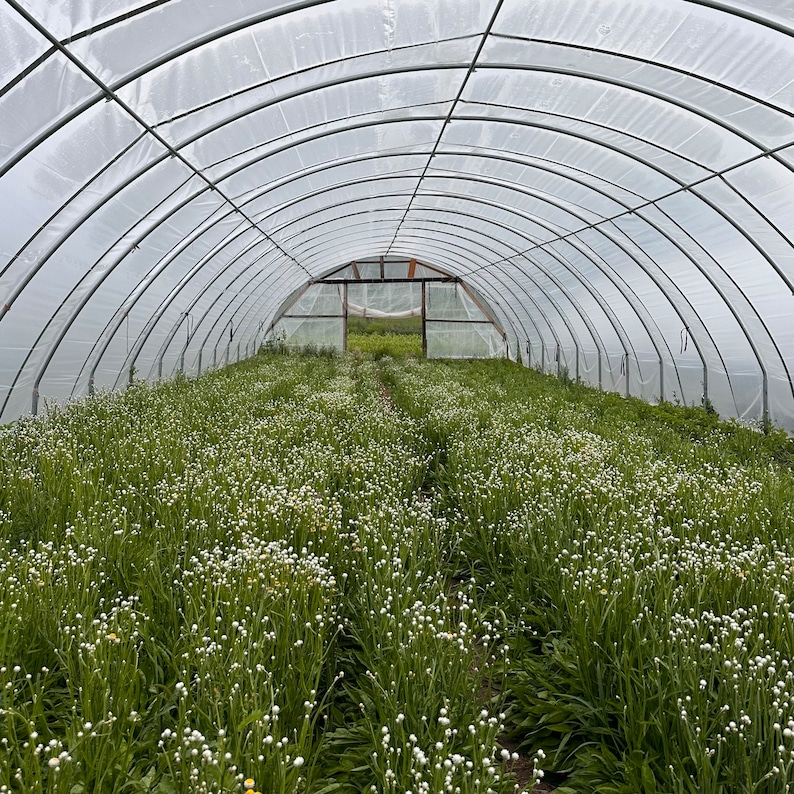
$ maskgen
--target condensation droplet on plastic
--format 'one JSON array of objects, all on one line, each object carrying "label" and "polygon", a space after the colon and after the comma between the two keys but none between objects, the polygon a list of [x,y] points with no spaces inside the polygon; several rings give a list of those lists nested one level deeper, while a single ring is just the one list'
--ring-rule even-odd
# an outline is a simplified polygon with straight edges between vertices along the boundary
[{"label": "condensation droplet on plastic", "polygon": [[608,36],[611,31],[611,26],[607,24],[601,24],[598,28],[599,35]]}]

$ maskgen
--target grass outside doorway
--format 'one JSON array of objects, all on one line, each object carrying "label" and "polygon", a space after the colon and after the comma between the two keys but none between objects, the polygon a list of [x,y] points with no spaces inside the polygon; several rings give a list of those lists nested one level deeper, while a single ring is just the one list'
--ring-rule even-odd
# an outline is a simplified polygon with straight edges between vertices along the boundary
[{"label": "grass outside doorway", "polygon": [[377,358],[388,356],[398,358],[422,356],[421,317],[402,319],[377,319],[350,317],[348,321],[347,350],[351,352],[355,351],[371,355]]}]

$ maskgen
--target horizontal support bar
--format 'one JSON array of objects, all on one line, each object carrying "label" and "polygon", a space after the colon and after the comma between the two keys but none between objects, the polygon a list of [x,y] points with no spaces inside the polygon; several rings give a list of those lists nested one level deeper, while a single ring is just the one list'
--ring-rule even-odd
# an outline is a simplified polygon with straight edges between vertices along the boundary
[{"label": "horizontal support bar", "polygon": [[332,279],[334,278],[312,280],[308,283],[313,284],[370,284],[393,283],[397,284],[402,283],[406,284],[419,283],[459,283],[461,278],[455,277],[428,277],[426,278],[415,278],[411,279],[405,278],[346,279]]}]

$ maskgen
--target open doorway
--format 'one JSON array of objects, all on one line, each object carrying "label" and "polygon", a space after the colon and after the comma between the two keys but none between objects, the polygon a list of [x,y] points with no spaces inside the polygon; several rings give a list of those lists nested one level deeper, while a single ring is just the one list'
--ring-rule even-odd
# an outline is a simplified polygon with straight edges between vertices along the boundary
[{"label": "open doorway", "polygon": [[308,283],[285,303],[269,333],[289,347],[298,348],[309,346],[387,355],[421,355],[430,358],[487,358],[508,356],[506,334],[481,296],[459,278],[414,260],[380,258],[350,263]]},{"label": "open doorway", "polygon": [[389,319],[348,316],[346,348],[349,352],[358,352],[374,355],[378,357],[388,355],[394,357],[419,357],[423,356],[422,335],[422,317],[397,318]]}]

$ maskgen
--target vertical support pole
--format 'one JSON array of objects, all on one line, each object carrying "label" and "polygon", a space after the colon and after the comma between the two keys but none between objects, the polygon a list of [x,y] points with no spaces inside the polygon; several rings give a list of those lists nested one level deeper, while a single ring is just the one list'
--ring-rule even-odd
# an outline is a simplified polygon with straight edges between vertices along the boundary
[{"label": "vertical support pole", "polygon": [[197,366],[198,372],[196,373],[200,376],[202,368],[202,363],[203,347],[199,350],[198,357],[198,368]]},{"label": "vertical support pole", "polygon": [[557,367],[557,377],[559,378],[561,374],[561,347],[559,343],[556,346],[556,351],[555,355]]},{"label": "vertical support pole", "polygon": [[762,370],[762,418],[763,426],[766,430],[770,423],[769,403],[768,384],[768,376],[765,366]]},{"label": "vertical support pole", "polygon": [[190,343],[191,333],[192,315],[188,313],[185,313],[186,327],[186,343],[180,355],[180,362],[179,366],[180,372],[184,374],[185,368],[185,352]]},{"label": "vertical support pole", "polygon": [[541,372],[545,374],[545,344],[541,338]]},{"label": "vertical support pole", "polygon": [[237,351],[236,360],[238,364],[240,360],[240,358],[241,340],[238,340]]},{"label": "vertical support pole", "polygon": [[158,360],[158,380],[162,380],[163,364],[163,359],[165,351],[163,351]]},{"label": "vertical support pole", "polygon": [[625,396],[628,398],[630,395],[630,382],[629,359],[629,354],[628,351],[625,355],[625,375],[626,381],[625,392]]},{"label": "vertical support pole", "polygon": [[380,263],[380,280],[384,280],[385,277],[384,258],[383,256],[380,256],[379,265]]},{"label": "vertical support pole", "polygon": [[603,391],[603,374],[602,357],[601,350],[597,348],[598,356],[598,386],[599,390]]},{"label": "vertical support pole", "polygon": [[230,362],[230,352],[231,344],[233,340],[233,335],[234,331],[232,322],[230,319],[229,324],[229,330],[230,332],[229,339],[226,345],[225,356],[225,363],[227,367]]},{"label": "vertical support pole", "polygon": [[709,395],[708,369],[704,360],[703,367],[703,396],[704,404],[708,404],[710,400]]},{"label": "vertical support pole", "polygon": [[343,352],[347,352],[348,346],[348,284],[346,281],[343,285],[342,301],[343,315]]},{"label": "vertical support pole", "polygon": [[38,416],[39,392],[38,387],[34,387],[32,394],[32,402],[31,411],[33,416]]},{"label": "vertical support pole", "polygon": [[95,379],[93,374],[89,377],[88,388],[88,392],[89,396],[93,396],[95,392]]},{"label": "vertical support pole", "polygon": [[575,378],[577,383],[579,382],[580,378],[579,348],[578,343],[574,340],[575,354]]},{"label": "vertical support pole", "polygon": [[135,369],[134,365],[131,365],[129,369],[129,376],[128,380],[130,386],[134,383],[134,375]]},{"label": "vertical support pole", "polygon": [[216,369],[217,365],[217,343],[213,350],[213,369]]},{"label": "vertical support pole", "polygon": [[527,364],[527,367],[531,367],[532,361],[532,348],[531,343],[529,339],[527,339],[526,342]]},{"label": "vertical support pole", "polygon": [[659,364],[660,390],[660,402],[665,402],[664,377],[664,361],[660,357]]},{"label": "vertical support pole", "polygon": [[421,293],[422,301],[421,305],[422,317],[422,352],[424,357],[427,357],[427,340],[426,317],[426,283],[423,279],[421,283]]}]

